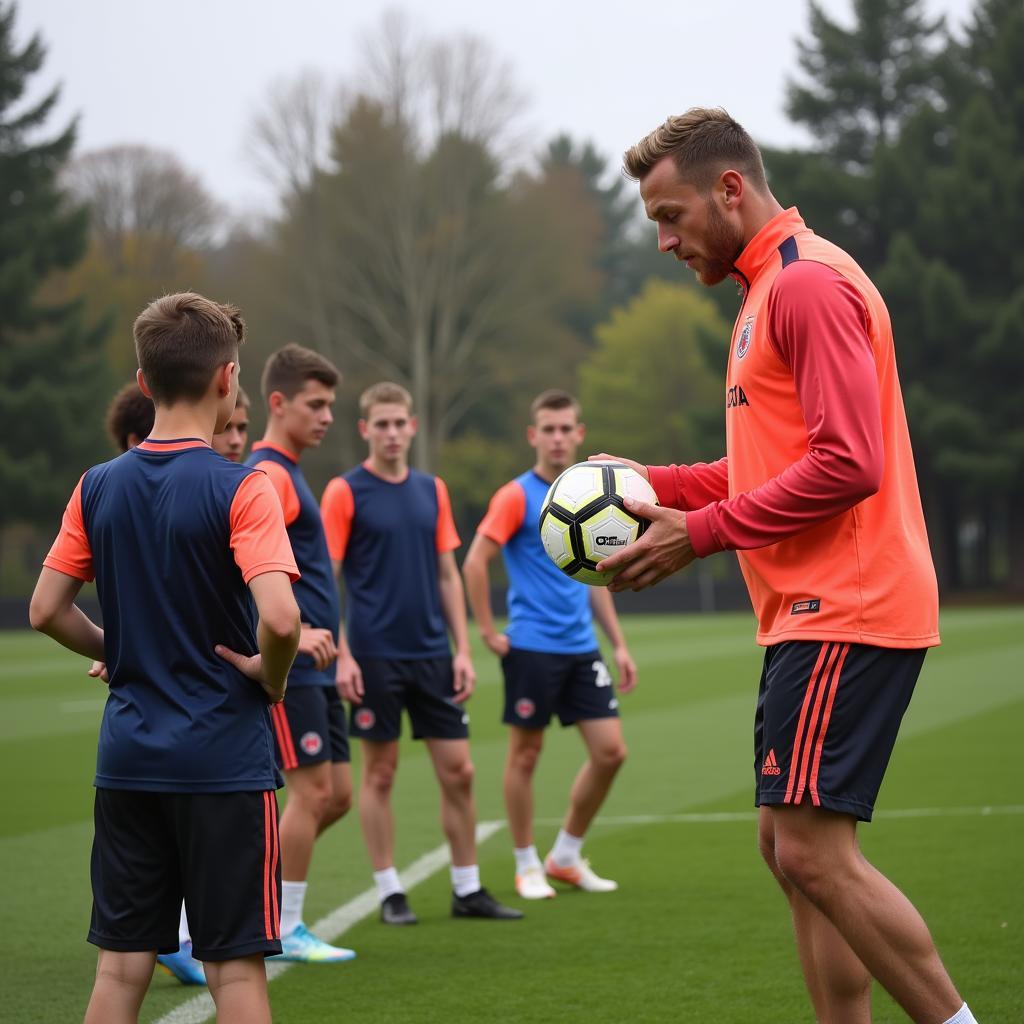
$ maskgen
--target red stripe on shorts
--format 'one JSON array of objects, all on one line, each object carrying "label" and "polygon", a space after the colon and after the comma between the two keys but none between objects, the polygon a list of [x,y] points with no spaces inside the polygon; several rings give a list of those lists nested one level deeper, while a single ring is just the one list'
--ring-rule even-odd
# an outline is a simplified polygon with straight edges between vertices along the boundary
[{"label": "red stripe on shorts", "polygon": [[263,795],[264,799],[264,841],[265,845],[264,858],[264,891],[263,895],[265,927],[266,938],[269,940],[275,938],[271,914],[270,888],[272,875],[271,864],[273,845],[272,833],[273,827],[273,820],[270,805],[270,793],[265,791]]},{"label": "red stripe on shorts", "polygon": [[817,786],[819,768],[823,745],[845,660],[850,648],[850,644],[843,644],[841,651],[829,684],[827,701],[824,711],[819,735],[816,743],[809,784],[813,806],[821,806]]},{"label": "red stripe on shorts", "polygon": [[276,881],[280,853],[279,842],[278,810],[276,795],[269,791],[268,796],[271,810],[272,822],[271,834],[273,843],[273,849],[269,882],[272,911],[273,933],[272,938],[280,939],[280,912]]},{"label": "red stripe on shorts", "polygon": [[822,642],[818,658],[810,676],[799,718],[792,751],[790,759],[789,778],[783,803],[791,803],[797,778],[801,746],[810,706],[829,644]]},{"label": "red stripe on shorts", "polygon": [[298,763],[290,728],[283,703],[279,703],[271,706],[271,714],[281,758],[283,769],[290,770],[296,768]]},{"label": "red stripe on shorts", "polygon": [[812,753],[821,725],[821,713],[825,697],[841,646],[831,643],[825,666],[819,677],[819,684],[816,689],[814,702],[808,721],[808,725],[801,755],[797,785],[793,802],[799,805],[806,789],[811,765]]}]

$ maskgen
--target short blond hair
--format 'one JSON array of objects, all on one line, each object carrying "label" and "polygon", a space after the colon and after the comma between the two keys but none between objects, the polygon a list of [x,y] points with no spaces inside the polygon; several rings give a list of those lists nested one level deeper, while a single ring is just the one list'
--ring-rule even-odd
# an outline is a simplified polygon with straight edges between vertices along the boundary
[{"label": "short blond hair", "polygon": [[768,187],[760,150],[747,131],[722,108],[693,107],[682,114],[672,116],[624,153],[623,168],[626,175],[635,180],[642,180],[664,157],[671,157],[681,177],[702,192],[706,192],[725,169],[737,170],[759,191],[767,193]]},{"label": "short blond hair", "polygon": [[404,405],[411,416],[413,409],[413,400],[409,391],[397,383],[387,381],[373,384],[360,395],[359,406],[362,418],[366,419],[372,407],[378,404],[391,404]]},{"label": "short blond hair", "polygon": [[566,391],[559,389],[548,389],[537,396],[531,404],[530,410],[531,420],[535,422],[538,414],[541,410],[550,410],[557,411],[569,408],[573,410],[578,420],[581,416],[581,408],[577,399]]}]

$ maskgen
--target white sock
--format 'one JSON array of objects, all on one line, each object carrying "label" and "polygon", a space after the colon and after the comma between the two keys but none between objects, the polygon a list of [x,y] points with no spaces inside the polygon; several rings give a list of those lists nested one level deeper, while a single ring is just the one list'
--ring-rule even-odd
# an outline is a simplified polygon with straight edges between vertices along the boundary
[{"label": "white sock", "polygon": [[191,941],[190,940],[190,932],[186,915],[185,905],[182,903],[179,926],[179,946]]},{"label": "white sock", "polygon": [[478,864],[460,867],[453,865],[449,868],[453,890],[457,896],[463,897],[480,890],[481,886]]},{"label": "white sock", "polygon": [[944,1022],[944,1024],[977,1024],[976,1019],[965,1002],[960,1009],[954,1015]]},{"label": "white sock", "polygon": [[517,874],[523,874],[524,872],[533,868],[541,868],[542,866],[535,844],[522,848],[514,848],[514,852]]},{"label": "white sock", "polygon": [[559,867],[569,867],[579,863],[584,838],[570,835],[564,829],[560,829],[551,853],[552,858]]},{"label": "white sock", "polygon": [[282,881],[281,936],[288,936],[302,921],[304,900],[307,888],[307,882]]},{"label": "white sock", "polygon": [[373,876],[378,888],[379,898],[382,903],[390,895],[404,892],[397,870],[392,866],[380,871],[374,872]]}]

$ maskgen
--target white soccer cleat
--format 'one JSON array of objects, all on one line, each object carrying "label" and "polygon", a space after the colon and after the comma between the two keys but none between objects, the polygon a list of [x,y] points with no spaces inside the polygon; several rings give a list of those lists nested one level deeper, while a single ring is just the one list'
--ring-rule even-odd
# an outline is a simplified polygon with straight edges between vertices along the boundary
[{"label": "white soccer cleat", "polygon": [[549,854],[544,865],[547,876],[551,879],[575,886],[583,891],[595,893],[616,891],[618,886],[617,882],[599,877],[590,867],[588,860],[582,859],[567,867],[559,866]]},{"label": "white soccer cleat", "polygon": [[537,865],[529,868],[515,876],[515,885],[517,893],[521,898],[531,900],[549,899],[556,897],[556,892],[548,883],[541,867]]}]

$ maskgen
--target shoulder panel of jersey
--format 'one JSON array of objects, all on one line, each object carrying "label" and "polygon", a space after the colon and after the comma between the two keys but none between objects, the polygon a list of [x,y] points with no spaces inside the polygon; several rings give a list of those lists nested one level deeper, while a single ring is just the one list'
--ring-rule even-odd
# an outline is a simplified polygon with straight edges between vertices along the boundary
[{"label": "shoulder panel of jersey", "polygon": [[340,562],[344,560],[351,531],[352,522],[355,512],[354,499],[351,486],[345,477],[336,477],[328,482],[321,500],[321,514],[331,560]]},{"label": "shoulder panel of jersey", "polygon": [[526,494],[521,480],[517,478],[505,484],[492,496],[486,513],[477,528],[477,532],[502,546],[520,529],[524,521],[526,510]]},{"label": "shoulder panel of jersey", "polygon": [[438,513],[436,537],[436,544],[438,553],[445,553],[457,549],[461,543],[454,521],[449,493],[443,480],[439,477],[434,477],[438,508]]},{"label": "shoulder panel of jersey", "polygon": [[293,471],[298,469],[298,461],[291,453],[267,442],[254,443],[250,456],[245,460],[245,464],[264,472],[268,477],[280,500],[286,526],[290,526],[299,517],[301,504],[293,478]]}]

